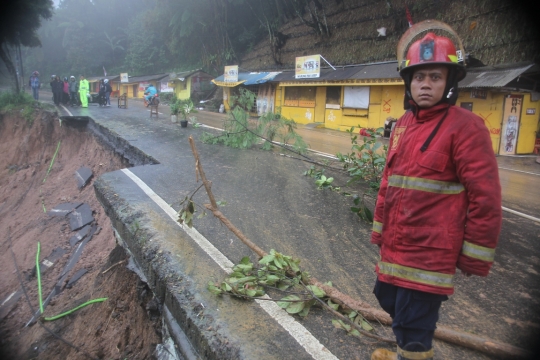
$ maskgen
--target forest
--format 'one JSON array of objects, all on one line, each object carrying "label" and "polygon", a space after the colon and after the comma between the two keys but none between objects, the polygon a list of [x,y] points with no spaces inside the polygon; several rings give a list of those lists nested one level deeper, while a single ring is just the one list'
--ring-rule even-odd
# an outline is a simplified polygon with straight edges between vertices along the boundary
[{"label": "forest", "polygon": [[[417,22],[431,18],[448,22],[462,37],[465,49],[486,65],[523,61],[540,61],[540,34],[530,17],[532,13],[515,1],[501,0],[290,0],[60,0],[49,18],[42,21],[37,33],[42,46],[21,47],[21,55],[26,76],[36,69],[43,75],[58,74],[62,76],[85,74],[89,76],[127,72],[131,75],[138,75],[201,69],[215,76],[222,74],[224,65],[240,64],[241,70],[264,70],[292,68],[294,57],[320,53],[334,65],[342,65],[394,60],[396,44],[411,20]],[[377,33],[384,28],[385,37]]]},{"label": "forest", "polygon": [[43,74],[77,75],[81,73],[100,75],[104,68],[109,74],[127,72],[131,75],[147,74],[203,68],[216,75],[221,72],[224,65],[238,62],[242,55],[249,52],[261,39],[276,37],[277,29],[284,23],[302,15],[310,8],[321,11],[325,10],[324,1],[289,0],[75,0],[61,0],[50,21],[44,21],[38,33],[42,46],[34,48],[23,48],[22,55],[26,69],[37,69]]}]

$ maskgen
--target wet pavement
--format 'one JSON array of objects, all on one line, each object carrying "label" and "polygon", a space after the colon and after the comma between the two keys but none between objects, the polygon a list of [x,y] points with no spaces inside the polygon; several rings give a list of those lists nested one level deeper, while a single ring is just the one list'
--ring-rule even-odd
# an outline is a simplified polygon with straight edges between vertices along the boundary
[{"label": "wet pavement", "polygon": [[[112,98],[112,107],[68,108],[72,115],[88,117],[125,143],[120,149],[130,145],[159,164],[139,166],[106,174],[95,182],[96,192],[121,238],[128,244],[154,291],[176,318],[201,358],[230,359],[369,359],[372,351],[379,345],[356,339],[333,327],[328,313],[316,309],[305,319],[279,319],[266,305],[215,296],[206,290],[207,281],[221,281],[226,275],[227,260],[236,263],[245,255],[256,261],[254,254],[211,215],[193,221],[196,232],[181,228],[175,220],[180,201],[191,194],[198,186],[194,160],[187,138],[193,136],[207,177],[217,200],[227,203],[219,210],[250,239],[267,252],[272,249],[300,259],[303,268],[322,281],[330,281],[342,292],[365,301],[378,308],[377,303],[371,292],[375,280],[374,265],[378,258],[377,248],[369,243],[371,225],[363,222],[350,212],[351,200],[334,192],[317,190],[313,180],[302,175],[312,164],[280,155],[280,151],[238,150],[216,145],[206,145],[198,140],[203,131],[217,131],[207,128],[181,128],[179,123],[171,123],[167,106],[160,106],[159,119],[152,118],[141,102],[130,99],[127,109],[119,109]],[[539,335],[540,228],[540,223],[505,212],[502,234],[492,274],[486,278],[456,276],[456,294],[442,305],[440,324],[521,347],[529,347],[529,339]],[[540,218],[538,186],[539,165],[534,167],[534,157],[516,158],[498,157],[504,190],[504,205]],[[350,151],[349,134],[303,127],[298,131],[314,149],[331,154]],[[436,358],[455,359],[488,359],[485,355],[436,340]],[[202,112],[195,114],[200,122],[219,128],[225,115]],[[197,204],[209,203],[202,188],[193,198]],[[336,182],[347,180],[336,173]]]}]

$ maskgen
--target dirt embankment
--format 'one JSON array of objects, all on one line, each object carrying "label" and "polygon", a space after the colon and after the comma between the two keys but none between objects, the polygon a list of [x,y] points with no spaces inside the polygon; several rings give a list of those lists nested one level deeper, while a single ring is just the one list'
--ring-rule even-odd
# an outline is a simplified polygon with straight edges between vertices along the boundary
[{"label": "dirt embankment", "polygon": [[[123,249],[117,248],[110,221],[95,196],[92,183],[101,174],[128,166],[122,158],[103,146],[87,131],[61,125],[56,114],[40,111],[32,124],[14,114],[0,114],[0,351],[2,358],[77,359],[85,358],[85,353],[94,358],[118,359],[123,358],[137,359],[150,358],[156,344],[161,342],[161,324],[151,291],[126,266],[127,260]],[[66,278],[67,282],[78,270],[87,269],[87,273],[70,288],[62,284],[62,292],[54,297],[44,311],[46,317],[57,315],[95,298],[109,298],[105,302],[93,304],[53,322],[44,322],[47,326],[66,341],[76,346],[78,350],[55,337],[38,324],[25,327],[33,312],[23,294],[12,306],[2,302],[21,288],[11,250],[14,255],[33,310],[38,310],[37,280],[34,272],[37,244],[41,243],[41,260],[48,258],[54,250],[66,252],[44,272],[41,278],[44,299],[51,293],[76,245],[71,246],[69,240],[77,232],[71,231],[68,217],[51,217],[44,212],[65,201],[87,203],[93,211],[94,222],[101,228],[85,246],[81,256]],[[75,173],[82,165],[92,169],[94,176],[84,188],[78,189]],[[49,173],[47,173],[59,143],[59,149]],[[121,260],[126,260],[108,271],[104,271]]]}]

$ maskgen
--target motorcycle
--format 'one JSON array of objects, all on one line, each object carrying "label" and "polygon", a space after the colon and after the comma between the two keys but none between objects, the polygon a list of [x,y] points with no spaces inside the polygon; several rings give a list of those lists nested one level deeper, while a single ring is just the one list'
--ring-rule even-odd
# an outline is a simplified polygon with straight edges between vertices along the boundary
[{"label": "motorcycle", "polygon": [[147,107],[151,105],[159,105],[160,102],[159,95],[157,92],[153,97],[150,98],[150,101],[147,100],[146,97],[147,96],[143,97],[144,105]]}]

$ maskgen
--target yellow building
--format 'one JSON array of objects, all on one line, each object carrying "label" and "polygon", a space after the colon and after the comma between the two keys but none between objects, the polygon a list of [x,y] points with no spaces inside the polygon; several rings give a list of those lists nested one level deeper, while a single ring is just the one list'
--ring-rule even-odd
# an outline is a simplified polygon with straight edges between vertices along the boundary
[{"label": "yellow building", "polygon": [[[224,88],[224,106],[227,111],[231,108],[230,97],[237,94],[239,88],[244,87],[258,95],[251,112],[252,115],[261,115],[261,103],[270,104],[265,108],[269,111],[280,111],[283,116],[291,119],[300,124],[306,124],[344,131],[349,129],[353,126],[357,128],[382,128],[388,119],[398,119],[404,112],[404,84],[397,70],[397,61],[381,63],[340,67],[333,69],[321,69],[319,78],[296,79],[294,70],[277,73],[239,73],[238,82],[223,82],[224,75],[212,80],[215,84]],[[539,134],[540,96],[536,85],[540,82],[540,66],[532,64],[514,64],[505,66],[469,68],[465,79],[459,83],[460,91],[456,105],[466,108],[482,118],[491,134],[494,153],[503,155],[534,153],[537,134]],[[261,82],[256,79],[264,79],[265,74],[274,74],[273,77]]]},{"label": "yellow building", "polygon": [[378,64],[347,66],[334,69],[321,69],[319,78],[301,79],[295,79],[295,71],[285,71],[275,77],[272,82],[277,83],[275,99],[275,106],[281,109],[281,114],[301,124],[307,124],[314,123],[322,127],[344,131],[352,127],[373,128],[383,127],[387,118],[399,118],[403,113],[403,99],[404,89],[403,82],[399,75],[396,61]]},{"label": "yellow building", "polygon": [[145,88],[150,84],[154,85],[159,93],[162,86],[167,86],[167,81],[170,74],[159,74],[155,75],[133,76],[128,76],[128,82],[120,82],[120,79],[115,80],[112,85],[113,91],[118,91],[119,95],[126,94],[128,98],[143,98]]},{"label": "yellow building", "polygon": [[229,111],[233,105],[232,100],[234,97],[239,95],[240,89],[247,89],[255,94],[256,98],[250,110],[250,115],[255,116],[259,116],[265,113],[275,111],[275,103],[274,105],[276,84],[269,83],[281,72],[242,72],[238,74],[238,81],[225,81],[225,76],[223,75],[211,81],[216,85],[223,88],[223,103],[225,111]]},{"label": "yellow building", "polygon": [[212,76],[204,71],[198,69],[196,70],[174,73],[169,74],[168,85],[174,93],[176,98],[182,100],[192,98],[196,101],[197,100],[204,99],[216,87],[212,82]]},{"label": "yellow building", "polygon": [[494,153],[502,155],[529,154],[534,152],[536,140],[539,134],[540,104],[540,86],[536,85],[540,82],[540,66],[533,64],[511,64],[492,67],[469,68],[466,78],[459,83],[460,93],[456,105],[466,108],[481,117],[490,131]]}]

